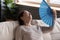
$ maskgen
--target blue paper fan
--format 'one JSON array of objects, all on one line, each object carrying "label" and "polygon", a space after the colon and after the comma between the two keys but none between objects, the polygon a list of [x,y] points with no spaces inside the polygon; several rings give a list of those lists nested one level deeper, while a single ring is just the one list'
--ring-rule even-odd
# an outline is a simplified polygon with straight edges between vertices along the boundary
[{"label": "blue paper fan", "polygon": [[45,1],[46,0],[43,0],[41,4],[40,3],[39,14],[40,17],[43,21],[44,22],[50,26],[53,26],[54,22],[54,18],[53,13],[50,7]]}]

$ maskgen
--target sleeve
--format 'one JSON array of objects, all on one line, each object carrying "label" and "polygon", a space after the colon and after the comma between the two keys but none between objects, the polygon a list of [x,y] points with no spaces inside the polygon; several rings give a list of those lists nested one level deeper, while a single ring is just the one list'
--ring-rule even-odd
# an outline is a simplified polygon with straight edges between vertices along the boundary
[{"label": "sleeve", "polygon": [[15,40],[22,40],[22,32],[20,28],[17,28],[16,32],[15,33]]}]

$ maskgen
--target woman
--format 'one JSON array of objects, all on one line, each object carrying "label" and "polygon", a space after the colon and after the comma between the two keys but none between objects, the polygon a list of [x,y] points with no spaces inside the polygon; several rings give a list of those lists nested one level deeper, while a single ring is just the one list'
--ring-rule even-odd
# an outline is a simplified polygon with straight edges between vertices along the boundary
[{"label": "woman", "polygon": [[43,40],[42,36],[42,32],[43,31],[44,32],[45,32],[43,29],[45,28],[45,30],[47,29],[51,29],[52,28],[47,28],[43,27],[42,26],[42,31],[41,31],[41,30],[40,26],[34,25],[31,24],[32,20],[32,16],[31,13],[25,10],[23,11],[19,14],[18,20],[20,25],[16,30],[15,39],[16,40]]},{"label": "woman", "polygon": [[41,40],[42,40],[42,36],[41,35],[42,33],[40,27],[35,26],[37,25],[33,25],[31,24],[32,20],[32,16],[31,13],[25,10],[20,13],[18,18],[20,26],[17,28],[16,33],[16,38],[15,36],[16,40],[38,40],[36,39]]}]

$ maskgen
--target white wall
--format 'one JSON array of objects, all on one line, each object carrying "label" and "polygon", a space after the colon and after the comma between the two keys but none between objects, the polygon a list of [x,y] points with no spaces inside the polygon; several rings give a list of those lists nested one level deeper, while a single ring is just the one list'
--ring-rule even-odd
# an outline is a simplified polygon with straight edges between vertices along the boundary
[{"label": "white wall", "polygon": [[60,4],[60,0],[50,0],[50,3],[56,4]]}]

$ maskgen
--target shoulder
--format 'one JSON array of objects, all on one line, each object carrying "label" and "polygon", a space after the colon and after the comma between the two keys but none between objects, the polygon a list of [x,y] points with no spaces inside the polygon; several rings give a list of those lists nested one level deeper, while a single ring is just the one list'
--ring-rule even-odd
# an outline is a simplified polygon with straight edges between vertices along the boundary
[{"label": "shoulder", "polygon": [[25,26],[23,25],[21,25],[17,27],[18,32],[20,30],[24,30],[25,28]]},{"label": "shoulder", "polygon": [[18,31],[22,30],[21,29],[21,26],[17,26],[15,30]]}]

